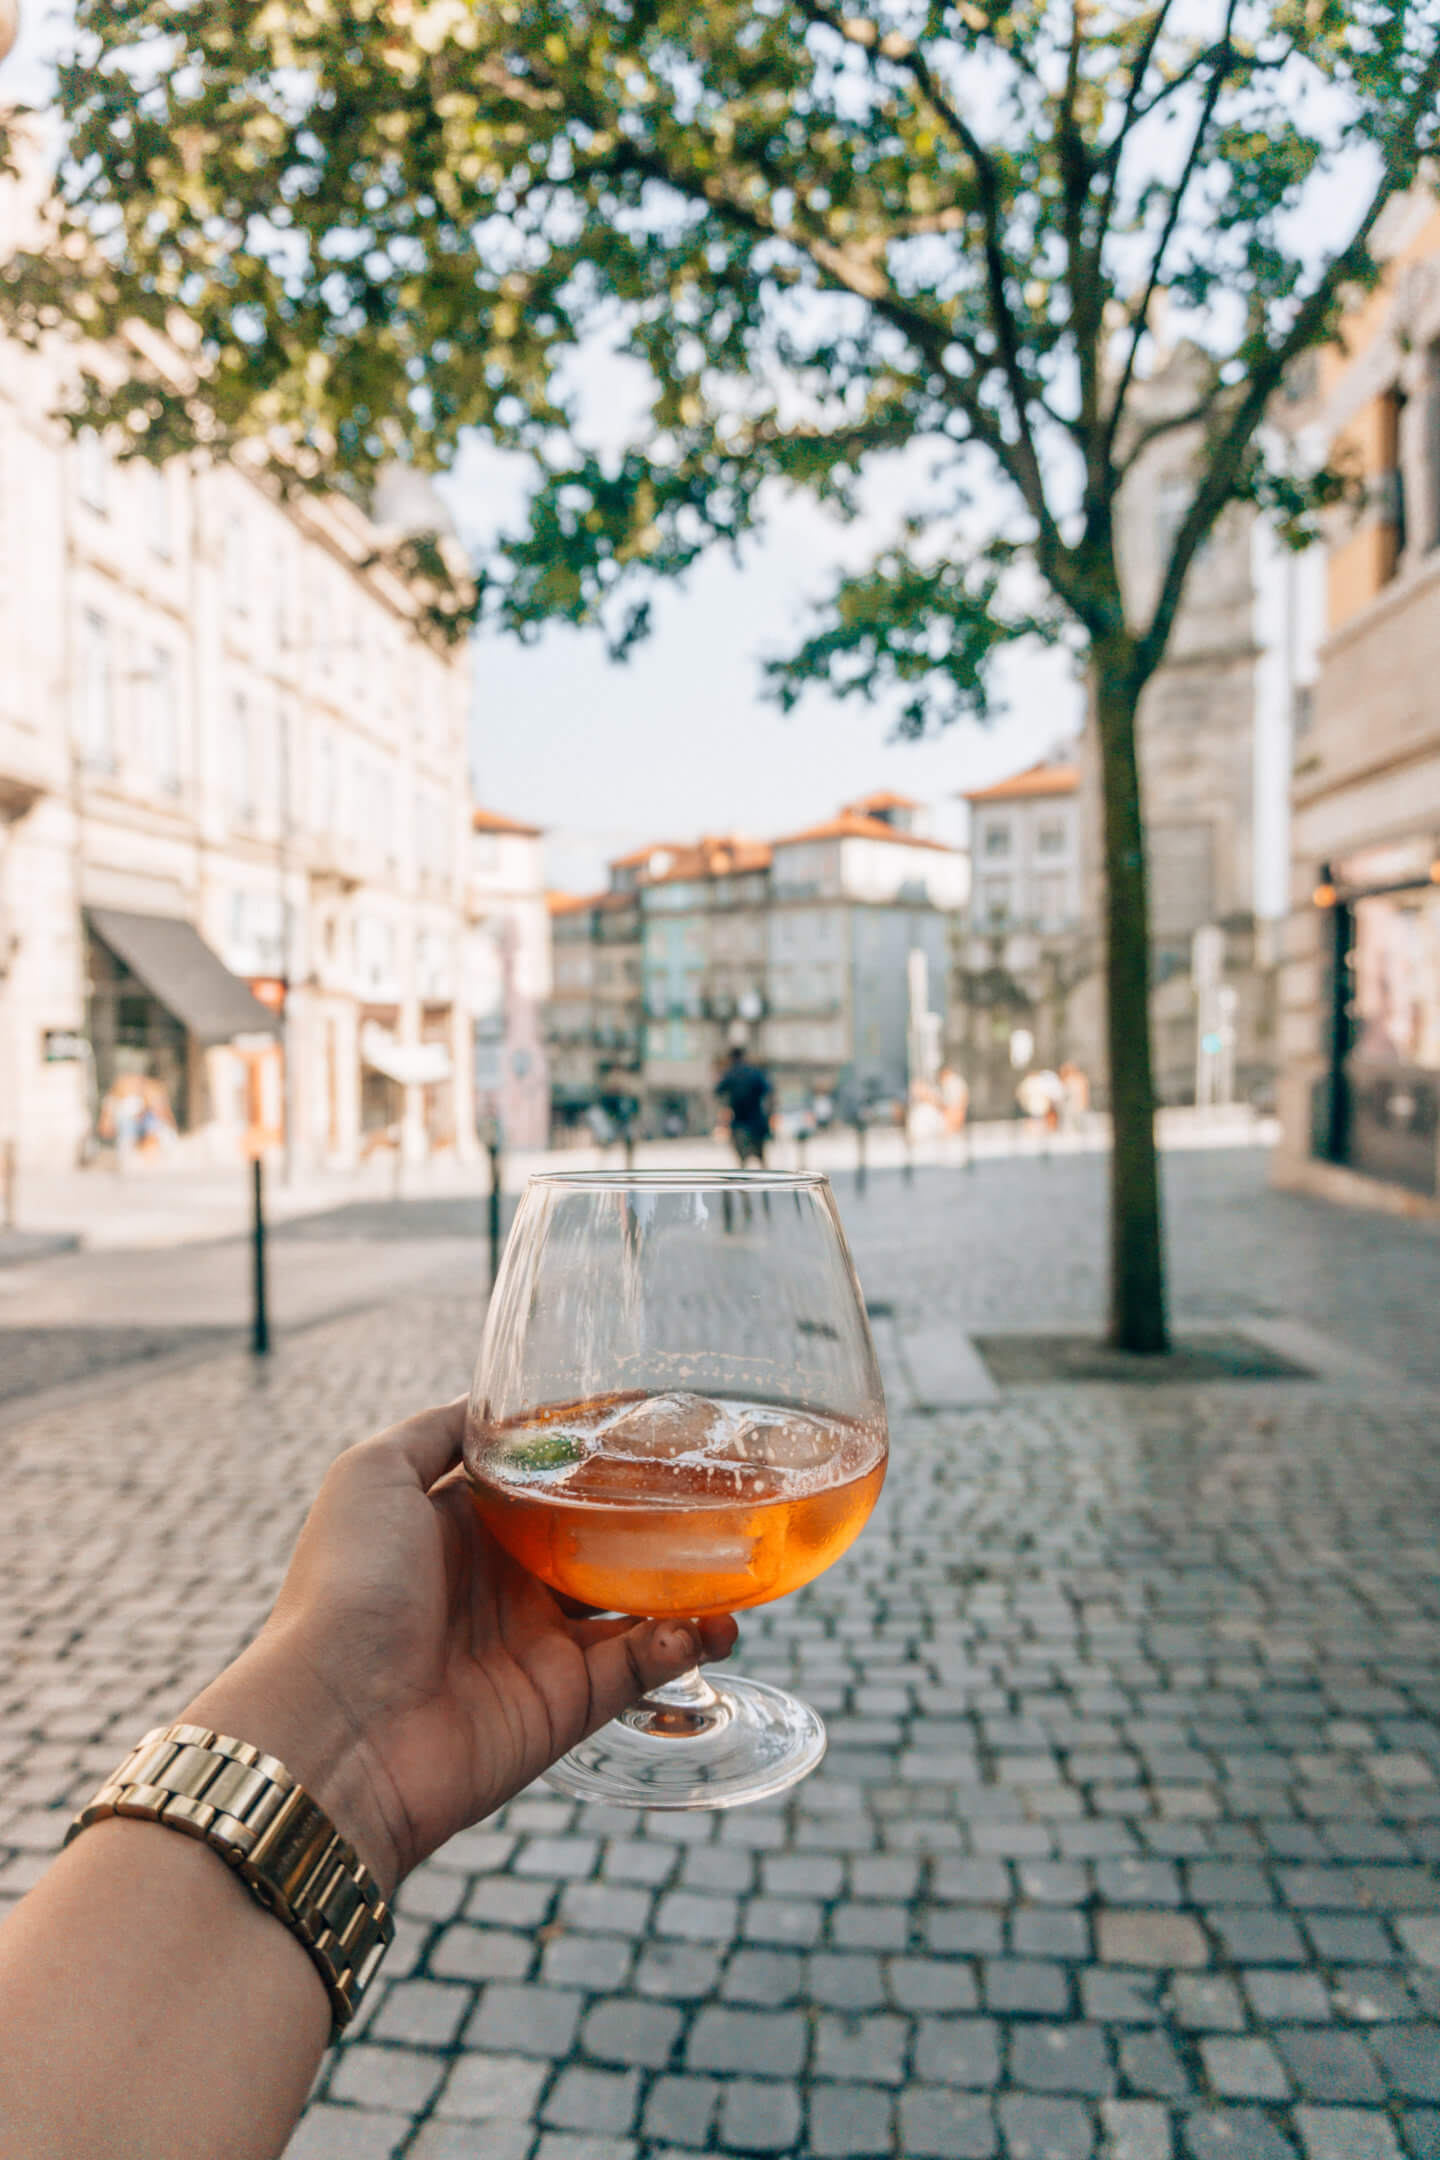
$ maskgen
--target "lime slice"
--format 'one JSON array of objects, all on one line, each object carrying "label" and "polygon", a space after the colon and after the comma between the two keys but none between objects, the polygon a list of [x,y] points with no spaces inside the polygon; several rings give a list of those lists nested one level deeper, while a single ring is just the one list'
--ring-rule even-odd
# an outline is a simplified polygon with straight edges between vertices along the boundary
[{"label": "lime slice", "polygon": [[508,1444],[498,1466],[506,1473],[537,1477],[572,1467],[582,1459],[583,1449],[579,1437],[560,1431],[525,1436]]}]

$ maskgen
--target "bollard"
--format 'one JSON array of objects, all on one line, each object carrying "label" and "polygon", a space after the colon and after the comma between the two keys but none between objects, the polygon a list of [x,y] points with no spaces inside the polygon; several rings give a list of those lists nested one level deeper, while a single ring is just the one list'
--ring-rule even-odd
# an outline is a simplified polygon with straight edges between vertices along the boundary
[{"label": "bollard", "polygon": [[267,1290],[266,1228],[264,1204],[264,1165],[262,1156],[257,1151],[252,1164],[252,1199],[253,1291],[251,1349],[256,1356],[266,1356],[270,1349]]},{"label": "bollard", "polygon": [[857,1146],[857,1160],[855,1178],[855,1189],[857,1196],[863,1196],[866,1190],[867,1172],[866,1145],[866,1127],[863,1120],[856,1120],[855,1127]]},{"label": "bollard", "polygon": [[497,1279],[502,1249],[502,1149],[498,1134],[487,1142],[490,1164],[490,1186],[488,1206],[488,1223],[490,1258],[490,1281],[492,1290]]},{"label": "bollard", "polygon": [[632,1127],[628,1124],[624,1127],[623,1140],[624,1164],[627,1176],[633,1173],[635,1165],[635,1141]]}]

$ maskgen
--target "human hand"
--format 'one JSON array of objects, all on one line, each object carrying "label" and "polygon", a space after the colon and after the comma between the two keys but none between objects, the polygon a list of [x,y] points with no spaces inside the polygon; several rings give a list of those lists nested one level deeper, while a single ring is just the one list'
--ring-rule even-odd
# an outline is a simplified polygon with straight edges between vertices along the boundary
[{"label": "human hand", "polygon": [[738,1633],[732,1619],[639,1621],[571,1618],[551,1591],[512,1560],[481,1525],[458,1467],[465,1409],[464,1400],[426,1412],[347,1451],[333,1462],[304,1525],[272,1615],[251,1647],[186,1709],[184,1719],[252,1742],[279,1757],[351,1841],[388,1892],[419,1860],[523,1788],[573,1745],[652,1689],[704,1659],[728,1656]]}]

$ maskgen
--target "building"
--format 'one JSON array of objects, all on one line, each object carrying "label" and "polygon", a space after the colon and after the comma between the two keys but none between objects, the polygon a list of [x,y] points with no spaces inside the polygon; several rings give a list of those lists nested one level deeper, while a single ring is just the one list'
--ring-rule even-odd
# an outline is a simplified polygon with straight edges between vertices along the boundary
[{"label": "building", "polygon": [[636,1103],[643,1129],[655,1134],[708,1132],[716,1121],[715,1084],[730,1047],[743,1044],[770,1066],[780,1109],[800,1109],[822,1096],[848,1103],[904,1098],[908,1079],[908,970],[911,951],[924,952],[933,1000],[944,1010],[949,925],[967,890],[967,858],[918,832],[923,806],[888,793],[848,807],[829,822],[773,843],[726,835],[649,846],[612,862],[608,892],[585,899],[551,898],[556,977],[549,1024],[556,1121],[574,1123],[595,1103],[617,1116]]},{"label": "building", "polygon": [[694,844],[651,852],[639,888],[645,1016],[644,1067],[645,1099],[651,1125],[659,1131],[705,1131],[715,1122],[714,1084],[731,1043],[758,1042],[758,1027],[766,1009],[768,873],[772,853],[767,845],[733,836],[706,837]]},{"label": "building", "polygon": [[547,899],[551,941],[552,985],[546,1020],[552,1130],[577,1124],[597,1100],[595,1045],[595,961],[594,912],[600,896],[579,896],[552,892]]},{"label": "building", "polygon": [[545,1146],[550,1130],[551,1094],[543,1020],[552,989],[551,918],[544,888],[542,829],[478,807],[471,815],[466,934],[466,1004],[475,1025],[474,1095],[481,1118],[497,1117],[506,1145],[530,1148]]},{"label": "building", "polygon": [[1071,756],[1042,762],[993,786],[969,793],[972,888],[968,919],[954,939],[952,984],[945,1054],[969,1085],[971,1116],[992,1118],[1013,1115],[1017,1082],[1028,1069],[1054,1069],[1072,1055],[1077,1029],[1071,1005],[1095,975],[1097,960],[1096,930],[1084,913],[1087,887],[1083,849],[1079,767]]},{"label": "building", "polygon": [[226,462],[123,463],[94,435],[73,440],[50,416],[64,398],[73,347],[34,351],[0,340],[0,931],[0,1135],[30,1168],[73,1166],[113,1129],[119,1096],[144,1084],[176,1123],[180,1156],[235,1160],[256,1114],[253,1058],[270,1030],[285,1043],[285,1076],[262,1121],[296,1164],[346,1166],[381,1140],[412,1156],[473,1145],[471,1022],[460,993],[468,882],[468,651],[432,635],[418,596],[380,563],[380,534],[350,501],[284,494],[261,451]]},{"label": "building", "polygon": [[951,928],[969,893],[969,865],[964,854],[907,828],[918,806],[892,799],[886,816],[853,805],[822,824],[772,842],[767,914],[768,960],[765,1022],[761,1044],[782,1108],[801,1108],[821,1096],[832,1099],[843,1114],[862,1105],[905,1101],[909,1082],[909,955],[924,954],[931,1006],[943,1020],[948,999]]},{"label": "building", "polygon": [[[1137,736],[1150,888],[1152,1046],[1160,1102],[1272,1101],[1277,1063],[1278,966],[1286,898],[1287,800],[1292,720],[1313,675],[1314,566],[1287,553],[1255,511],[1238,505],[1227,511],[1194,563],[1165,658],[1141,697]],[[957,957],[949,1056],[970,1082],[973,1115],[1010,1115],[1023,1071],[1073,1061],[1087,1074],[1097,1104],[1108,1099],[1103,937],[1104,871],[1098,743],[1092,721],[1073,754],[970,796],[975,899]],[[1196,402],[1198,354],[1182,344],[1133,393],[1134,426],[1158,431],[1137,457],[1119,498],[1116,529],[1121,575],[1131,618],[1147,620],[1193,488],[1198,433],[1182,417]]]},{"label": "building", "polygon": [[1317,679],[1294,744],[1291,913],[1283,995],[1282,1138],[1275,1165],[1280,1182],[1395,1204],[1433,1201],[1440,1192],[1440,660],[1440,202],[1418,190],[1388,211],[1375,243],[1387,266],[1379,288],[1356,299],[1296,416],[1305,438],[1358,481],[1360,500],[1333,516],[1326,549],[1326,623]]}]

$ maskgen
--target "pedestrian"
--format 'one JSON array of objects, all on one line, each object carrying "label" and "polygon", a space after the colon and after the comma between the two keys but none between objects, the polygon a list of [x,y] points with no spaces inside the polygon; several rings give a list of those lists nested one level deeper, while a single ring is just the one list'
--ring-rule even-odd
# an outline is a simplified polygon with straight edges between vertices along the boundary
[{"label": "pedestrian", "polygon": [[1090,1087],[1087,1075],[1074,1061],[1067,1059],[1059,1067],[1059,1077],[1064,1092],[1060,1108],[1063,1125],[1067,1131],[1078,1131],[1090,1105]]},{"label": "pedestrian", "polygon": [[[329,2041],[347,2022],[392,1931],[387,1908],[399,1884],[426,1855],[524,1789],[569,1748],[653,1688],[734,1647],[734,1622],[576,1618],[493,1542],[472,1507],[460,1465],[464,1401],[425,1413],[338,1456],[321,1484],[269,1620],[243,1654],[181,1711],[179,1726],[125,1760],[123,1811],[108,1780],[69,1843],[0,1929],[0,2143],[8,2160],[174,2160],[178,2154],[273,2160],[285,2150]],[[217,1593],[195,1584],[196,1621],[223,1621]],[[351,1980],[349,1954],[368,1969]]]},{"label": "pedestrian", "polygon": [[765,1149],[769,1137],[772,1091],[770,1079],[763,1067],[750,1061],[745,1046],[735,1045],[730,1050],[728,1063],[714,1090],[728,1112],[730,1135],[741,1169],[752,1159],[763,1169],[765,1161]]},{"label": "pedestrian", "polygon": [[969,1101],[969,1088],[963,1074],[948,1066],[940,1072],[938,1084],[941,1108],[946,1132],[952,1134],[962,1131],[967,1121]]}]

